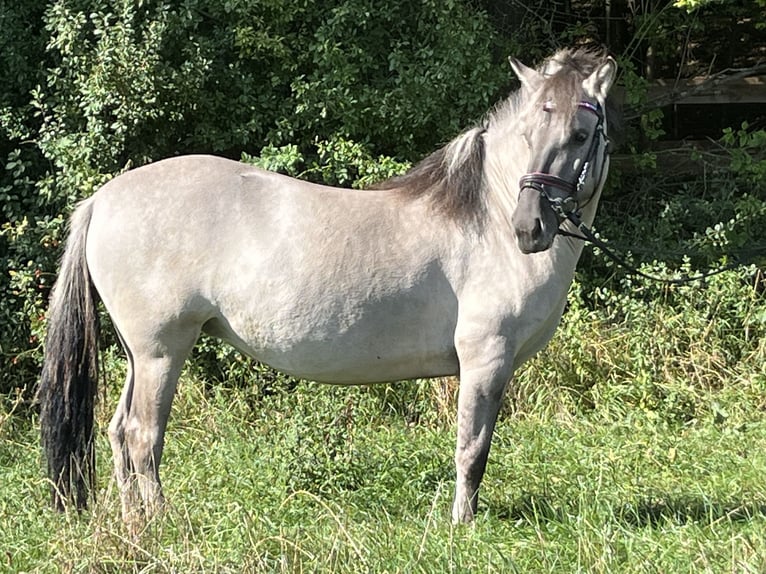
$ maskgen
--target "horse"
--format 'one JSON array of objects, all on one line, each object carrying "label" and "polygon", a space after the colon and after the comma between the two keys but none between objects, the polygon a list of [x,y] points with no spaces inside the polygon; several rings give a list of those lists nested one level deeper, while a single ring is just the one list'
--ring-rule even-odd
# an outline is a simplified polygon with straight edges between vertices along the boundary
[{"label": "horse", "polygon": [[593,221],[609,165],[607,96],[616,76],[616,62],[603,51],[565,48],[534,69],[509,58],[521,86],[478,122],[402,175],[365,190],[352,191],[319,185],[214,156],[177,156],[130,170],[113,179],[74,209],[57,280],[51,294],[44,359],[39,390],[41,432],[54,508],[86,507],[94,487],[94,404],[98,374],[98,301],[104,305],[127,357],[127,377],[108,429],[123,520],[152,517],[164,504],[159,472],[167,423],[182,366],[202,332],[226,341],[245,354],[293,377],[345,385],[459,375],[455,461],[456,480],[451,513],[454,523],[472,522],[477,512],[478,495],[501,402],[515,370],[548,343],[560,321],[583,244],[565,232],[568,213],[577,213],[588,226]]}]

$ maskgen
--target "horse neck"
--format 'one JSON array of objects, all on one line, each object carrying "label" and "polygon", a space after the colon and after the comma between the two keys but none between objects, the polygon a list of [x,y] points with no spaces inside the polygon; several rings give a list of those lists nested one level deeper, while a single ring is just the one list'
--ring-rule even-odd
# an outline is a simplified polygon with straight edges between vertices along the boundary
[{"label": "horse neck", "polygon": [[529,149],[515,126],[511,126],[503,130],[489,130],[486,135],[485,179],[486,191],[486,206],[489,223],[504,235],[512,235],[512,228],[511,218],[518,204],[519,180],[526,171],[529,160]]}]

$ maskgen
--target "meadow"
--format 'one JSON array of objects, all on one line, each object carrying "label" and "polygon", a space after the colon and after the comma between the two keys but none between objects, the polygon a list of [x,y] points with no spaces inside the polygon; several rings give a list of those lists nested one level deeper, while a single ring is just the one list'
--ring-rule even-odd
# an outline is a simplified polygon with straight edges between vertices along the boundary
[{"label": "meadow", "polygon": [[[473,526],[451,526],[448,513],[452,495],[456,381],[448,379],[348,388],[288,380],[230,353],[218,358],[230,376],[216,382],[191,366],[182,379],[168,431],[163,473],[169,508],[138,537],[130,537],[121,523],[105,427],[116,401],[125,363],[113,349],[105,351],[106,383],[98,409],[101,432],[98,438],[99,490],[91,511],[56,514],[49,510],[35,418],[11,412],[26,407],[7,398],[0,419],[0,572],[763,572],[766,568],[766,393],[765,344],[759,334],[763,316],[759,274],[751,269],[714,278],[703,285],[662,289],[665,295],[643,299],[641,287],[620,304],[621,319],[608,303],[585,305],[582,285],[577,283],[561,328],[547,350],[522,369],[508,396],[495,436],[478,516]],[[734,313],[748,324],[732,324]]]}]

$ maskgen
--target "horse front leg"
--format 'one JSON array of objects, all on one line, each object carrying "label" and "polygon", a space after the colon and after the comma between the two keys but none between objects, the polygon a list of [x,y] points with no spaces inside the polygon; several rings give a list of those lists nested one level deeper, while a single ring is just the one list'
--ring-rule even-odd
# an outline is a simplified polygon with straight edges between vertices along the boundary
[{"label": "horse front leg", "polygon": [[[454,523],[468,523],[472,521],[477,511],[479,489],[485,470],[497,417],[506,387],[512,374],[512,368],[510,362],[506,360],[506,353],[496,353],[494,358],[475,364],[469,361],[461,361],[460,384],[458,402],[457,441],[455,454],[456,476],[456,488],[452,511],[452,519]],[[504,352],[506,345],[501,345]]]}]

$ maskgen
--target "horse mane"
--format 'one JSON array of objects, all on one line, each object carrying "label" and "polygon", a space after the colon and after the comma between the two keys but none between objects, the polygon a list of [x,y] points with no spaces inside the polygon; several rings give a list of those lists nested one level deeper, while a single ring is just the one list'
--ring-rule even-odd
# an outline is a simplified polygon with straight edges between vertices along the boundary
[{"label": "horse mane", "polygon": [[[502,129],[532,109],[542,110],[546,102],[553,103],[565,125],[570,125],[571,119],[577,110],[582,91],[582,82],[604,62],[606,51],[579,48],[559,50],[537,70],[544,75],[544,84],[531,95],[524,89],[516,91],[497,105],[480,124],[469,128],[443,147],[432,153],[405,173],[374,185],[371,189],[396,190],[405,198],[414,199],[427,196],[435,211],[452,220],[482,221],[485,210],[484,158],[486,154],[484,133],[491,130]],[[620,126],[618,109],[608,97],[606,112],[610,138]]]},{"label": "horse mane", "polygon": [[447,145],[432,153],[404,174],[376,184],[372,189],[397,189],[403,197],[414,199],[423,196],[429,196],[434,209],[450,219],[479,219],[483,209],[483,173],[485,146],[483,135],[486,130],[484,127],[473,127],[460,135]]}]

